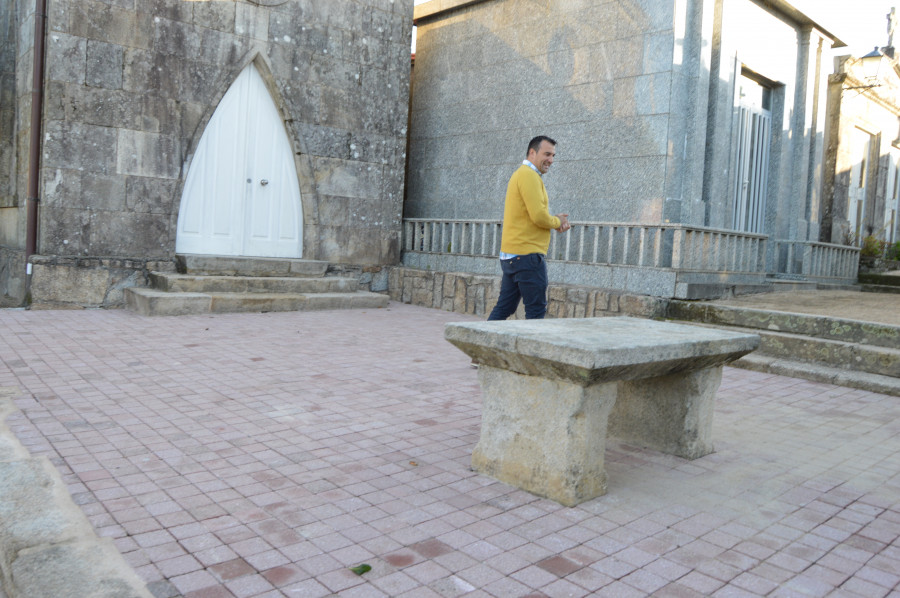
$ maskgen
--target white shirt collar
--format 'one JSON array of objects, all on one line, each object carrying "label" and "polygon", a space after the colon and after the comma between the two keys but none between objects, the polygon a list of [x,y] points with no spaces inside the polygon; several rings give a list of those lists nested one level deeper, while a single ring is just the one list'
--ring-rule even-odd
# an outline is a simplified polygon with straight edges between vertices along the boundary
[{"label": "white shirt collar", "polygon": [[526,160],[523,160],[523,165],[527,165],[528,166],[537,173],[541,176],[542,176],[542,174],[535,165],[531,163],[528,159],[524,159]]}]

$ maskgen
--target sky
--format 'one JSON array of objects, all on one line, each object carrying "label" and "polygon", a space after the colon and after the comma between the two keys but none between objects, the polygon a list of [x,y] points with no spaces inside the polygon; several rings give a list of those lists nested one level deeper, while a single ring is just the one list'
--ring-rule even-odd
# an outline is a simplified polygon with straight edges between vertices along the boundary
[{"label": "sky", "polygon": [[[897,13],[900,14],[900,0],[789,0],[793,5],[847,44],[848,48],[839,50],[838,54],[849,53],[860,57],[871,51],[876,45],[880,47],[887,45],[887,16],[892,6],[897,7]],[[900,25],[895,34],[894,46],[900,47]],[[415,34],[413,34],[412,50],[415,51]],[[415,0],[415,4],[420,4],[429,0]]]},{"label": "sky", "polygon": [[[892,6],[897,7],[898,19],[900,19],[900,0],[790,0],[793,5],[847,44],[848,48],[838,50],[838,54],[850,53],[858,57],[869,53],[876,45],[880,47],[886,46],[888,40],[886,15],[890,12]],[[900,22],[894,37],[894,47],[900,47]]]}]

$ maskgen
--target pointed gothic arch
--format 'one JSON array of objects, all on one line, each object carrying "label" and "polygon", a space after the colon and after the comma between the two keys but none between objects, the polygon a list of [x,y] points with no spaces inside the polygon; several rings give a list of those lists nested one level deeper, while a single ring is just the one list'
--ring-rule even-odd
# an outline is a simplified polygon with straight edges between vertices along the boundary
[{"label": "pointed gothic arch", "polygon": [[265,257],[302,257],[304,213],[300,182],[292,144],[276,102],[257,65],[259,56],[245,66],[221,99],[205,127],[189,165],[182,192],[176,232],[176,252],[215,255],[235,255]]}]

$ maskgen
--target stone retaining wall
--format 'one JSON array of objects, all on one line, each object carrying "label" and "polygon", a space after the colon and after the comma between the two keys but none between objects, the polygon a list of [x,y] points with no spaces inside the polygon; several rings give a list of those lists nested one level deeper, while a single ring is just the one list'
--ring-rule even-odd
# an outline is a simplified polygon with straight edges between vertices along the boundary
[{"label": "stone retaining wall", "polygon": [[129,258],[93,257],[32,256],[33,274],[31,284],[32,309],[50,308],[123,307],[125,303],[123,293],[125,288],[135,286],[143,287],[149,285],[149,275],[151,271],[176,272],[175,260],[145,260]]},{"label": "stone retaining wall", "polygon": [[385,293],[388,291],[390,266],[366,266],[342,264],[330,264],[326,272],[326,276],[337,276],[351,278],[357,278],[361,290],[373,292]]},{"label": "stone retaining wall", "polygon": [[[496,302],[500,288],[500,276],[488,276],[454,272],[439,272],[400,267],[391,268],[389,276],[389,292],[392,300],[410,304],[442,309],[446,311],[487,316]],[[549,291],[549,302],[547,316],[552,318],[573,317],[590,317],[612,315],[628,315],[651,318],[664,317],[669,301],[665,298],[625,294],[618,291],[582,286],[551,284]],[[521,304],[513,319],[524,319],[524,311]]]}]

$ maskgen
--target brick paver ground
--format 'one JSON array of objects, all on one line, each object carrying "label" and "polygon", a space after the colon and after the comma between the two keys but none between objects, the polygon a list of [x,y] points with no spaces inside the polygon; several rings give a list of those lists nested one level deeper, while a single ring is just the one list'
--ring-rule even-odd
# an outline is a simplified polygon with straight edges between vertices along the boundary
[{"label": "brick paver ground", "polygon": [[[716,405],[715,453],[692,462],[611,441],[608,445],[609,494],[569,509],[471,472],[468,461],[480,427],[480,394],[476,373],[465,356],[442,339],[443,324],[471,317],[394,303],[388,309],[344,312],[241,314],[150,319],[122,311],[0,311],[0,386],[18,386],[21,411],[6,422],[31,453],[50,456],[100,535],[110,536],[157,596],[195,598],[361,596],[456,597],[591,596],[900,596],[900,398],[727,367]],[[348,568],[363,562],[373,568],[359,577]]]}]

